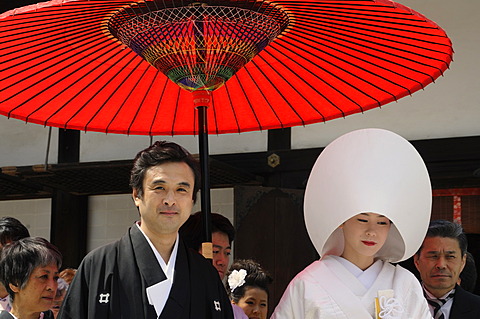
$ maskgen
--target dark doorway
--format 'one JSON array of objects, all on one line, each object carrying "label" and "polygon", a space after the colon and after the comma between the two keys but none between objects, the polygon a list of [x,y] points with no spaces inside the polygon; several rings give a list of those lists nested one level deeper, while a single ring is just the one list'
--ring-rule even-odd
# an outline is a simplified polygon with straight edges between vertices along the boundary
[{"label": "dark doorway", "polygon": [[235,258],[244,259],[252,259],[258,262],[268,271],[272,274],[274,281],[270,291],[268,317],[272,313],[291,279],[308,265],[319,257],[309,238],[304,222],[303,207],[303,190],[284,189],[265,187],[242,187],[234,187],[234,215],[237,232],[234,248]]}]

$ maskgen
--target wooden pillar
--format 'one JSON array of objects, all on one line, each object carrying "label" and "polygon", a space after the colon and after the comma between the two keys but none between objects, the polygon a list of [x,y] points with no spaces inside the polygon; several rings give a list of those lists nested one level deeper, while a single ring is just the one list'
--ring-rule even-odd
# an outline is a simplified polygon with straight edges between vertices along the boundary
[{"label": "wooden pillar", "polygon": [[51,242],[59,248],[63,256],[63,264],[62,268],[70,267],[71,268],[77,268],[86,253],[88,200],[88,196],[80,196],[67,193],[57,189],[52,199],[51,226]]},{"label": "wooden pillar", "polygon": [[[291,149],[291,128],[285,128],[281,129],[274,129],[268,131],[267,151],[267,164],[271,167],[271,171],[265,179],[265,186],[276,187],[285,187],[284,180],[286,177],[283,172],[282,165],[282,156],[280,156],[278,151]],[[283,165],[285,165],[285,159],[283,159]]]},{"label": "wooden pillar", "polygon": [[80,145],[80,131],[75,130],[71,130],[59,129],[58,146],[58,163],[79,163]]},{"label": "wooden pillar", "polygon": [[[63,268],[68,267],[77,268],[86,253],[86,242],[88,207],[88,196],[76,195],[57,189],[54,193],[52,200],[51,217],[51,242],[59,248],[63,255]],[[80,131],[59,129],[58,152],[58,163],[79,163],[80,135]]]},{"label": "wooden pillar", "polygon": [[291,128],[284,128],[282,129],[277,129],[269,130],[268,133],[268,138],[267,147],[268,151],[281,150],[286,150],[291,149]]}]

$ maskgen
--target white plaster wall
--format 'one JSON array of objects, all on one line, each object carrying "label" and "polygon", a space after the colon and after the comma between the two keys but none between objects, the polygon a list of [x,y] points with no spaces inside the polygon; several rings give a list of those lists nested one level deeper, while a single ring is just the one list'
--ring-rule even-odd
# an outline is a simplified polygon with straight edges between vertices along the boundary
[{"label": "white plaster wall", "polygon": [[103,245],[114,241],[122,236],[130,225],[137,219],[138,214],[130,195],[126,194],[124,195],[90,196],[88,204],[87,248],[87,252]]},{"label": "white plaster wall", "polygon": [[[8,119],[7,117],[0,115],[0,167],[7,166],[23,166],[39,164],[44,164],[46,159],[46,153],[48,142],[49,128],[34,124],[28,124],[22,121],[15,119]],[[57,163],[58,151],[58,129],[52,129],[50,148],[48,158],[48,163]]]},{"label": "white plaster wall", "polygon": [[22,200],[0,201],[0,217],[8,216],[16,218],[26,226],[31,236],[38,236],[50,240],[51,209],[51,199],[34,199],[30,200]]},{"label": "white plaster wall", "polygon": [[[150,145],[150,137],[146,136],[128,136],[113,134],[107,134],[92,132],[88,132],[81,135],[81,146],[80,155],[81,161],[87,162],[92,161],[98,161],[134,158],[138,151],[142,150]],[[267,132],[245,132],[247,133],[235,134],[209,135],[209,154],[219,154],[262,151],[266,150],[267,136]],[[198,136],[154,136],[152,141],[163,140],[172,141],[181,145],[194,155],[198,153]]]}]

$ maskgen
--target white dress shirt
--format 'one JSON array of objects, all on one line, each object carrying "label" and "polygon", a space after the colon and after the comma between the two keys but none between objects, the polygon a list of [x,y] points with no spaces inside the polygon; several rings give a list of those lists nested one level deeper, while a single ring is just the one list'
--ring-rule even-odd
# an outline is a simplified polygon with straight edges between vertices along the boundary
[{"label": "white dress shirt", "polygon": [[[451,309],[453,304],[453,298],[452,297],[448,298],[450,294],[454,293],[455,289],[453,289],[440,298],[437,298],[428,291],[425,287],[423,283],[422,282],[422,287],[427,297],[427,298],[434,299],[448,299],[439,310],[440,311],[444,314],[444,317],[448,319],[450,316]],[[434,306],[429,303],[428,304],[429,308],[432,315],[433,317],[434,311]]]}]

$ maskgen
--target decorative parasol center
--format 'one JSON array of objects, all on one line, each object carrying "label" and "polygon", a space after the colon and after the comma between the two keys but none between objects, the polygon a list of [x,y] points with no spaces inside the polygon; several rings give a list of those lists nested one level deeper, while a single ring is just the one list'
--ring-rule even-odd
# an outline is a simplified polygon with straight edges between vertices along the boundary
[{"label": "decorative parasol center", "polygon": [[166,7],[165,2],[146,1],[130,7],[120,9],[109,21],[110,32],[131,49],[181,87],[189,91],[202,90],[213,91],[221,86],[283,32],[289,24],[289,17],[283,9],[270,3],[261,1],[254,4],[249,3],[247,8],[241,7],[242,2],[195,3],[185,6]]}]

